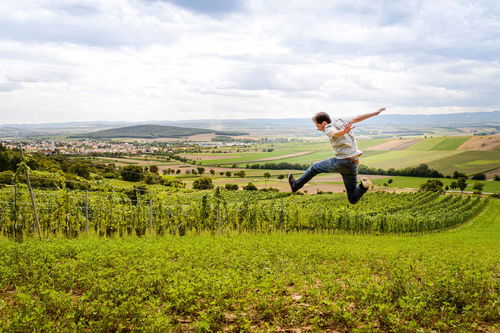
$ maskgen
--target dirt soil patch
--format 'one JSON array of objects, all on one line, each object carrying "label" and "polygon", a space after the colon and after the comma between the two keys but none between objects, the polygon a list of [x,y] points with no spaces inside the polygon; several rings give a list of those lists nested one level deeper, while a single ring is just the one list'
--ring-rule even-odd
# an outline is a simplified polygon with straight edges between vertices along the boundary
[{"label": "dirt soil patch", "polygon": [[418,142],[422,140],[423,139],[397,139],[399,140],[395,140],[387,142],[367,148],[364,150],[385,151],[398,151],[403,150]]},{"label": "dirt soil patch", "polygon": [[496,150],[500,145],[500,135],[491,135],[489,136],[480,136],[474,137],[467,141],[462,144],[457,150],[468,150],[483,151],[487,151]]},{"label": "dirt soil patch", "polygon": [[497,168],[497,169],[486,172],[485,173],[487,179],[494,179],[495,175],[496,175],[500,176],[500,168]]}]

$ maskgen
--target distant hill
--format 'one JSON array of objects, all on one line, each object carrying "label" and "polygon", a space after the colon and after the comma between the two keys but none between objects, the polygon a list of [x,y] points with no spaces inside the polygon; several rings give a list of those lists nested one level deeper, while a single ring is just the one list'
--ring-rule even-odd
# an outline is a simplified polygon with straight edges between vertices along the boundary
[{"label": "distant hill", "polygon": [[192,128],[172,126],[152,125],[138,125],[136,126],[132,126],[109,129],[95,132],[69,136],[72,138],[180,138],[200,134],[208,134],[213,133],[217,135],[230,135],[228,136],[245,135],[249,133],[237,132],[217,131],[206,129]]},{"label": "distant hill", "polygon": [[[10,124],[0,125],[0,136],[28,136],[81,133],[72,137],[89,137],[85,133],[103,133],[102,128],[113,128],[117,129],[130,127],[161,125],[165,127],[182,127],[184,131],[190,129],[203,132],[197,133],[216,133],[220,131],[233,130],[242,131],[270,129],[275,130],[311,130],[311,117],[298,118],[270,119],[259,118],[249,119],[198,119],[175,121],[159,121],[137,122],[109,121],[76,122],[37,124]],[[485,126],[498,128],[497,134],[500,130],[500,111],[487,112],[419,115],[399,114],[383,114],[363,122],[363,128],[378,127],[390,125],[395,125],[410,130],[416,128],[431,128],[451,126],[455,127],[460,126]],[[167,137],[177,137],[174,131],[167,131]],[[331,117],[337,117],[335,113],[331,112]],[[150,133],[144,133],[156,135],[156,132]],[[163,134],[154,137],[164,137]]]}]

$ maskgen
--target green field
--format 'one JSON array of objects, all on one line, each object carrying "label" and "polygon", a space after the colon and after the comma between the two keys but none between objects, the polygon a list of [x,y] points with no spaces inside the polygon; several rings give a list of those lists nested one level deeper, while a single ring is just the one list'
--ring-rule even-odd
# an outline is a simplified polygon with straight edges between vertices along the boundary
[{"label": "green field", "polygon": [[0,241],[0,332],[114,332],[119,331],[170,332],[276,332],[280,331],[397,332],[496,332],[500,329],[499,304],[500,200],[491,200],[479,215],[464,225],[447,231],[413,236],[310,233],[234,234],[218,236],[203,234],[181,237],[173,236],[114,239],[30,240],[20,244],[9,241]]},{"label": "green field", "polygon": [[462,144],[470,139],[470,137],[456,137],[452,138],[447,138],[437,144],[430,149],[434,150],[455,150],[459,148]]},{"label": "green field", "polygon": [[[472,137],[460,137],[437,137],[425,138],[402,151],[371,151],[365,149],[394,139],[358,140],[359,147],[364,151],[361,163],[369,167],[387,169],[392,168],[399,169],[407,167],[414,167],[424,163],[444,174],[449,175],[456,171],[462,172],[470,175],[481,172],[485,172],[500,167],[500,155],[497,150],[491,151],[462,151],[456,149]],[[268,145],[262,145],[257,148],[238,153],[233,153],[226,158],[224,154],[210,153],[199,154],[201,161],[197,162],[207,166],[231,166],[235,163],[239,167],[244,167],[248,164],[280,163],[282,162],[304,164],[310,164],[333,156],[334,154],[328,141],[322,142],[313,142],[278,144],[272,144],[273,152],[265,152],[261,150],[272,147]],[[206,155],[216,159],[203,160]],[[299,153],[303,155],[295,156],[288,156]]]},{"label": "green field", "polygon": [[389,151],[370,156],[362,157],[361,163],[371,167],[386,169],[392,168],[399,169],[407,167],[414,167],[424,163],[430,165],[432,161],[438,160],[444,157],[452,157],[461,153],[458,151],[428,151],[424,152],[416,151],[408,151],[404,150],[402,151]]},{"label": "green field", "polygon": [[470,175],[481,172],[492,170],[500,167],[500,153],[497,151],[464,151],[452,156],[444,157],[440,159],[434,160],[428,163],[429,167],[439,170],[445,174],[450,174],[456,170]]}]

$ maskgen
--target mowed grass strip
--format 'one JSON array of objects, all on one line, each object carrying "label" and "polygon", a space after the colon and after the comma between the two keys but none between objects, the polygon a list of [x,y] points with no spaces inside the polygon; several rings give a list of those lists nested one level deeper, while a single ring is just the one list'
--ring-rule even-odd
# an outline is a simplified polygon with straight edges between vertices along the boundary
[{"label": "mowed grass strip", "polygon": [[[414,167],[423,163],[430,165],[432,161],[438,160],[444,157],[452,157],[461,153],[458,151],[426,151],[424,154],[420,151],[410,151],[406,150],[404,151],[390,151],[379,154],[363,156],[361,163],[370,167],[386,169],[392,168],[399,169],[407,167]],[[437,168],[435,169],[439,170],[441,169]]]},{"label": "mowed grass strip", "polygon": [[470,139],[470,137],[455,137],[451,138],[447,138],[440,142],[431,148],[431,150],[454,150],[458,149],[459,146]]},{"label": "mowed grass strip", "polygon": [[303,233],[260,235],[249,234],[222,236],[199,235],[182,237],[136,238],[117,240],[94,239],[29,241],[22,244],[4,241],[0,244],[0,330],[9,332],[18,331],[146,331],[150,332],[219,331],[249,331],[272,332],[304,328],[315,331],[404,331],[493,332],[498,330],[499,280],[498,254],[500,250],[500,201],[490,201],[481,214],[465,225],[447,232],[416,236],[382,236],[310,234]]}]

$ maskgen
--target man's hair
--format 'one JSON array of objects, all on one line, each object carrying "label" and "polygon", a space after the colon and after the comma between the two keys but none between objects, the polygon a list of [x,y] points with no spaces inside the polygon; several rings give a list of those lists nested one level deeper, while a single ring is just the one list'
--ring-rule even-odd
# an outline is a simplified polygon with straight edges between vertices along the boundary
[{"label": "man's hair", "polygon": [[312,118],[312,119],[315,123],[322,124],[324,121],[328,123],[329,124],[331,123],[331,119],[329,115],[327,113],[323,112],[317,112]]}]

